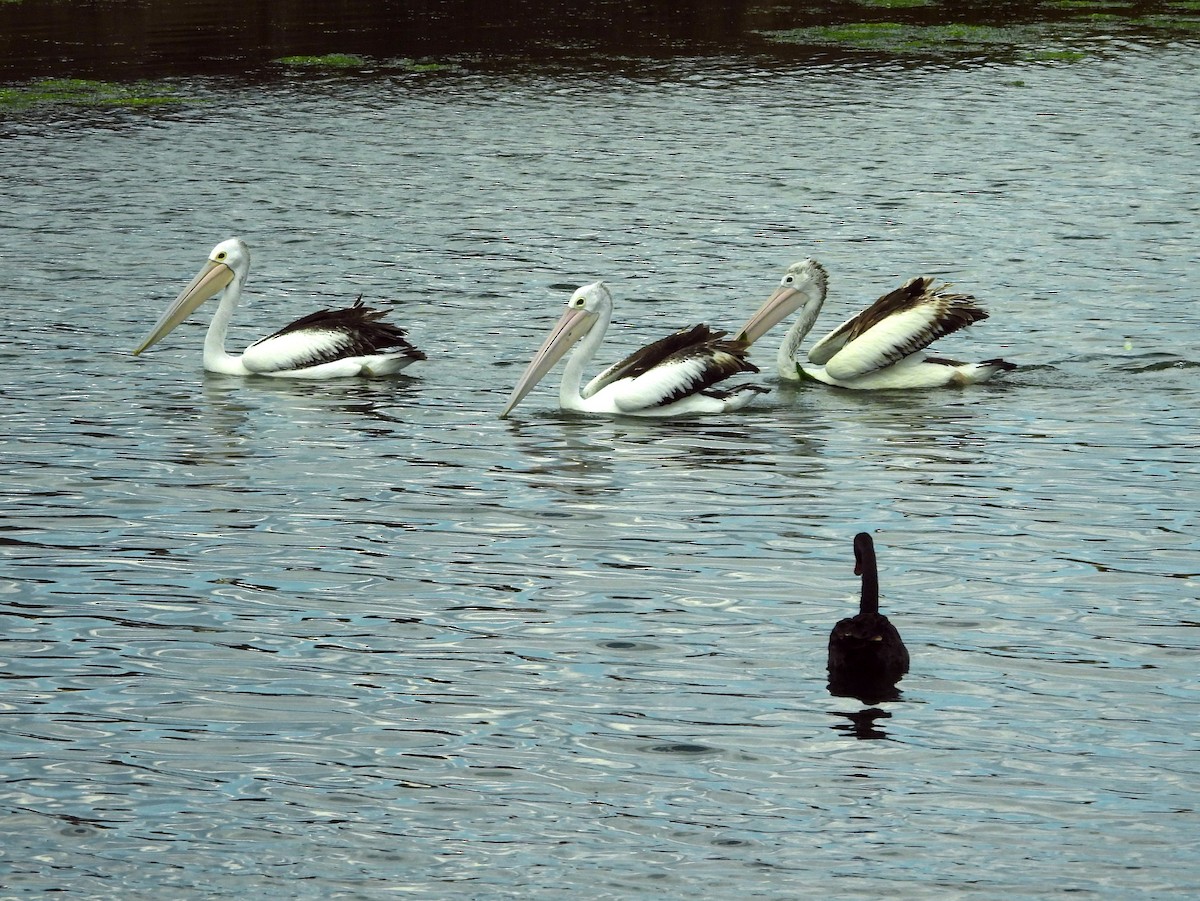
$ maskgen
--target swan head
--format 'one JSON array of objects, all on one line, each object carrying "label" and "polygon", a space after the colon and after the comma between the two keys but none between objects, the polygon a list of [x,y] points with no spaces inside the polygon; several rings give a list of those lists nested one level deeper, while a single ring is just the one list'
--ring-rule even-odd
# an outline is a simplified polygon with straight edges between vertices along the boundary
[{"label": "swan head", "polygon": [[876,557],[872,538],[869,533],[861,532],[855,535],[853,545],[855,556],[855,574],[860,576],[876,567]]}]

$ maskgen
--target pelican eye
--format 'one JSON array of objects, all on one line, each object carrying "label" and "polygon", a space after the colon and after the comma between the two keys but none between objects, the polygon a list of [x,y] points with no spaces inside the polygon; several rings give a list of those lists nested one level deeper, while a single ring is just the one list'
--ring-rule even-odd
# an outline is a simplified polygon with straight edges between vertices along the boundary
[{"label": "pelican eye", "polygon": [[221,252],[216,255],[216,260],[223,261],[227,256],[227,252]]}]

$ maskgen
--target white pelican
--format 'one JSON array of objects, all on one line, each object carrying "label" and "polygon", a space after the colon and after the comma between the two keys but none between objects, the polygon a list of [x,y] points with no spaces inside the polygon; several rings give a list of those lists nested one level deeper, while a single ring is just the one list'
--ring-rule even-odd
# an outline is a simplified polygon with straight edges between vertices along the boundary
[{"label": "white pelican", "polygon": [[826,296],[827,275],[822,265],[808,258],[789,267],[778,288],[742,328],[737,337],[751,344],[798,308],[801,313],[787,333],[777,353],[777,368],[781,378],[792,380],[811,378],[826,384],[852,389],[924,388],[965,385],[986,381],[997,373],[1014,369],[1016,365],[998,358],[975,363],[965,363],[920,353],[934,341],[989,316],[970,295],[948,293],[946,284],[934,289],[932,277],[914,277],[820,339],[808,352],[806,364],[796,359],[801,343],[813,326]]},{"label": "white pelican", "polygon": [[212,250],[206,264],[170,306],[133,354],[138,355],[162,339],[209,298],[223,292],[205,339],[202,363],[206,371],[230,375],[260,375],[280,378],[325,379],[353,376],[387,376],[398,372],[412,363],[427,357],[407,341],[405,332],[397,326],[380,321],[387,313],[364,306],[359,298],[351,308],[317,311],[252,344],[240,356],[228,354],[225,349],[226,333],[249,271],[251,257],[245,243],[235,236],[220,243]]},{"label": "white pelican", "polygon": [[565,367],[560,392],[560,407],[570,411],[617,414],[647,417],[669,417],[695,413],[715,413],[736,410],[748,403],[754,395],[769,390],[752,384],[739,384],[723,390],[713,386],[740,372],[759,372],[746,358],[747,346],[744,342],[723,340],[724,332],[715,332],[703,324],[684,329],[639,350],[594,378],[584,391],[580,390],[583,368],[597,352],[610,322],[613,304],[611,294],[602,281],[580,287],[567,302],[566,309],[518,381],[499,417],[504,418],[578,341],[583,341]]}]

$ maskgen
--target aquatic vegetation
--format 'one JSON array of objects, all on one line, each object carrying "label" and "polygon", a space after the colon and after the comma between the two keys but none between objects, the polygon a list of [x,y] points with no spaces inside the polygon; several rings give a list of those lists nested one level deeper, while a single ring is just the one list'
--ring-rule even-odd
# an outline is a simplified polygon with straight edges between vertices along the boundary
[{"label": "aquatic vegetation", "polygon": [[371,64],[367,58],[355,54],[334,53],[323,55],[307,55],[289,56],[276,59],[272,62],[287,66],[340,69],[359,68],[365,67]]},{"label": "aquatic vegetation", "polygon": [[1029,61],[1040,62],[1076,62],[1087,58],[1088,54],[1082,51],[1074,50],[1055,50],[1048,49],[1023,52],[1021,58]]},{"label": "aquatic vegetation", "polygon": [[1026,31],[1034,26],[1019,26],[1001,27],[958,23],[943,25],[914,25],[891,22],[864,22],[829,26],[818,26],[763,33],[768,40],[787,43],[843,45],[858,49],[900,53],[935,51],[959,52],[977,50],[984,47],[1017,46],[1031,37]]},{"label": "aquatic vegetation", "polygon": [[1183,33],[1200,31],[1200,17],[1190,16],[1153,15],[1136,20],[1139,25],[1160,30],[1169,33]]},{"label": "aquatic vegetation", "polygon": [[1132,4],[1118,0],[1049,0],[1045,3],[1046,7],[1073,10],[1084,10],[1091,11],[1103,9],[1128,9]]},{"label": "aquatic vegetation", "polygon": [[805,43],[831,43],[846,44],[861,48],[873,48],[889,46],[898,43],[907,26],[891,22],[864,22],[840,25],[822,26],[795,29],[785,32],[774,32],[770,35],[773,39],[786,42]]},{"label": "aquatic vegetation", "polygon": [[433,61],[419,61],[406,58],[382,60],[375,60],[355,54],[336,53],[320,56],[291,56],[274,59],[274,63],[290,67],[302,68],[344,70],[369,68],[375,70],[399,70],[417,73],[441,71],[454,68],[450,65]]},{"label": "aquatic vegetation", "polygon": [[432,62],[419,62],[407,59],[398,61],[395,64],[408,71],[415,72],[433,72],[450,70],[454,68],[451,64]]},{"label": "aquatic vegetation", "polygon": [[126,84],[74,78],[40,79],[23,86],[0,88],[0,110],[20,110],[44,104],[58,104],[82,107],[142,107],[183,104],[197,102],[192,98],[182,95],[172,86],[157,82],[141,81]]},{"label": "aquatic vegetation", "polygon": [[855,0],[858,4],[869,7],[887,9],[902,9],[933,6],[937,0]]},{"label": "aquatic vegetation", "polygon": [[[973,24],[951,20],[934,24],[920,8],[939,5],[948,13],[954,5],[928,3],[923,0],[853,0],[863,16],[862,21],[822,22],[816,9],[809,8],[796,28],[758,31],[759,36],[772,43],[812,45],[899,55],[983,55],[1070,63],[1111,46],[1111,38],[1128,35],[1158,39],[1192,38],[1200,28],[1200,0],[1173,0],[1162,5],[1160,12],[1150,15],[1134,14],[1141,5],[1129,0],[1043,0],[1033,6],[1031,19],[1000,24]],[[875,10],[886,21],[872,21]]]},{"label": "aquatic vegetation", "polygon": [[[773,43],[820,45],[901,55],[920,54],[928,55],[1001,54],[1036,61],[1074,62],[1100,50],[1107,38],[1129,32],[1168,38],[1179,36],[1193,37],[1200,29],[1200,17],[1183,10],[1176,14],[1128,17],[1107,10],[1127,6],[1105,0],[1053,0],[1056,7],[1072,10],[1075,14],[1064,21],[1043,21],[1005,25],[966,24],[958,22],[933,25],[896,21],[868,21],[808,26],[785,30],[759,31],[760,36]],[[1199,7],[1200,0],[1187,0]]]}]

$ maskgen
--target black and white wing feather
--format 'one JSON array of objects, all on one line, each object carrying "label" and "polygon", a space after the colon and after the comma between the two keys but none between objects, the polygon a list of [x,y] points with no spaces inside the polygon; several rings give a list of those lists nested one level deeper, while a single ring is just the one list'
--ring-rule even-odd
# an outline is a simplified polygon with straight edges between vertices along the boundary
[{"label": "black and white wing feather", "polygon": [[814,344],[807,356],[812,363],[825,366],[825,372],[834,379],[850,380],[891,365],[926,347],[934,341],[988,317],[987,313],[971,295],[946,293],[946,286],[932,289],[933,278],[917,276],[899,288],[881,297],[865,310],[845,322]]},{"label": "black and white wing feather", "polygon": [[608,386],[617,407],[625,412],[670,405],[698,393],[720,398],[726,394],[713,387],[740,372],[758,373],[758,368],[747,359],[748,346],[745,342],[715,338],[678,349],[655,361],[646,357],[636,365],[631,365],[626,376]]},{"label": "black and white wing feather", "polygon": [[242,359],[247,369],[260,373],[303,369],[350,358],[397,355],[413,360],[425,360],[425,354],[409,342],[405,330],[383,320],[387,313],[364,305],[360,296],[352,307],[334,310],[320,310],[296,320],[273,334],[259,340],[246,349]]}]

